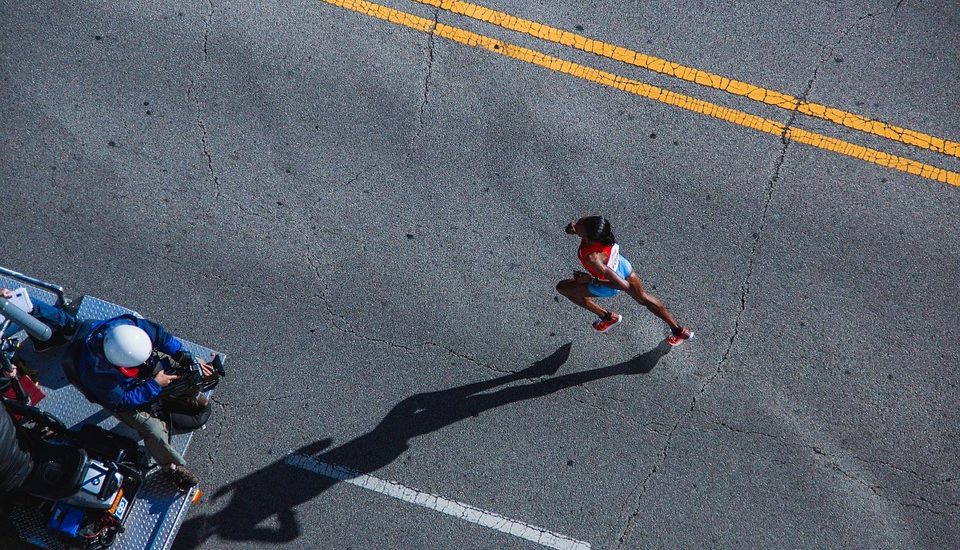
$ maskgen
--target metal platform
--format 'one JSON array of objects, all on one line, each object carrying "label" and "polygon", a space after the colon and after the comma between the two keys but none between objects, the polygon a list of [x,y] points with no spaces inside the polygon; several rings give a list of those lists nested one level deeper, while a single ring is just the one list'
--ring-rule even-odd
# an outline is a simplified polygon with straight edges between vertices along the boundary
[{"label": "metal platform", "polygon": [[[122,550],[165,550],[170,547],[190,506],[195,490],[186,494],[177,492],[174,486],[155,470],[147,479],[125,524],[125,532],[119,535],[111,548]],[[68,382],[60,366],[60,357],[55,351],[39,353],[27,350],[24,356],[25,364],[39,371],[39,382],[47,396],[38,407],[55,415],[71,428],[91,423],[138,440],[138,435],[101,407],[86,400],[81,393]],[[10,514],[21,540],[45,548],[58,549],[66,547],[44,527],[47,520],[31,509],[15,508]],[[105,319],[124,314],[141,315],[134,311],[94,297],[84,296],[70,303],[68,308],[80,319]],[[12,288],[27,286],[32,300],[53,304],[58,300],[55,293],[0,275],[0,287]],[[192,437],[192,432],[171,435],[171,444],[185,457]],[[180,338],[188,350],[204,360],[211,360],[216,351]]]}]

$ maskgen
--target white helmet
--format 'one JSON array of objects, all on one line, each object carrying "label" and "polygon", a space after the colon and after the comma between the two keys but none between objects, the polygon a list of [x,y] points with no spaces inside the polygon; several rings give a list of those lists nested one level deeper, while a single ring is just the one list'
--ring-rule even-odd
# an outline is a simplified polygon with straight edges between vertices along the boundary
[{"label": "white helmet", "polygon": [[105,356],[110,363],[117,367],[130,368],[143,364],[150,356],[152,349],[152,343],[147,333],[138,327],[131,325],[122,324],[109,328],[105,334],[103,347]]}]

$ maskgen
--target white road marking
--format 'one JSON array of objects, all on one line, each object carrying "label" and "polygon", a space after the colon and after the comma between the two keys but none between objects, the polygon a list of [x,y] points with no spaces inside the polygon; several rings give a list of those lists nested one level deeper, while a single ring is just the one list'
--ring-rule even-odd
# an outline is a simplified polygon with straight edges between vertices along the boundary
[{"label": "white road marking", "polygon": [[321,462],[311,456],[295,453],[289,453],[285,463],[334,479],[383,494],[449,515],[558,550],[590,550],[590,544],[522,522],[512,520],[503,516],[482,510],[472,506],[371,476],[338,465]]}]

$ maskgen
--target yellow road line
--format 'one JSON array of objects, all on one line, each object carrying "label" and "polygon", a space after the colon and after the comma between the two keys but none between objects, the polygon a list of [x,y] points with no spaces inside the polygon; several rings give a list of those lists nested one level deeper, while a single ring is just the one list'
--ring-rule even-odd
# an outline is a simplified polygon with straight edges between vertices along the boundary
[{"label": "yellow road line", "polygon": [[793,96],[682,65],[532,21],[527,20],[481,6],[457,0],[412,0],[419,3],[436,7],[511,30],[660,73],[785,109],[825,120],[860,131],[955,157],[960,157],[960,143],[933,136],[816,103],[801,100]]},{"label": "yellow road line", "polygon": [[876,164],[956,186],[960,186],[960,174],[916,161],[793,127],[789,128],[778,122],[740,111],[728,108],[613,74],[544,54],[539,52],[474,33],[363,0],[321,0],[327,3],[438,36],[472,47],[479,47],[495,53],[678,107],[778,136],[787,138],[816,147]]}]

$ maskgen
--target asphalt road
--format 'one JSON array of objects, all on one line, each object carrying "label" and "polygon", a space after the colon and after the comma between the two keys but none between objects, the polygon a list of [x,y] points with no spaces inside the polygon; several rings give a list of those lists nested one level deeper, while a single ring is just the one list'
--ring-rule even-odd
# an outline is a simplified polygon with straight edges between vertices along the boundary
[{"label": "asphalt road", "polygon": [[[2,203],[0,264],[138,310],[182,336],[229,353],[230,376],[218,391],[212,423],[195,437],[187,460],[202,478],[206,497],[191,512],[174,548],[541,548],[530,541],[289,464],[290,451],[601,547],[784,547],[955,548],[960,546],[960,330],[960,188],[745,127],[352,11],[324,1],[216,2],[5,2],[0,5],[0,180]],[[489,0],[488,7],[634,50],[949,140],[960,140],[960,14],[954,1],[721,3],[531,2]],[[590,315],[557,296],[553,286],[577,267],[576,241],[561,230],[570,219],[592,212],[610,218],[626,258],[697,339],[665,353],[665,325],[624,295],[610,301],[626,322],[610,335],[593,335]],[[960,158],[868,134],[579,51],[408,0],[388,0],[383,5],[776,121],[958,172]]]}]

